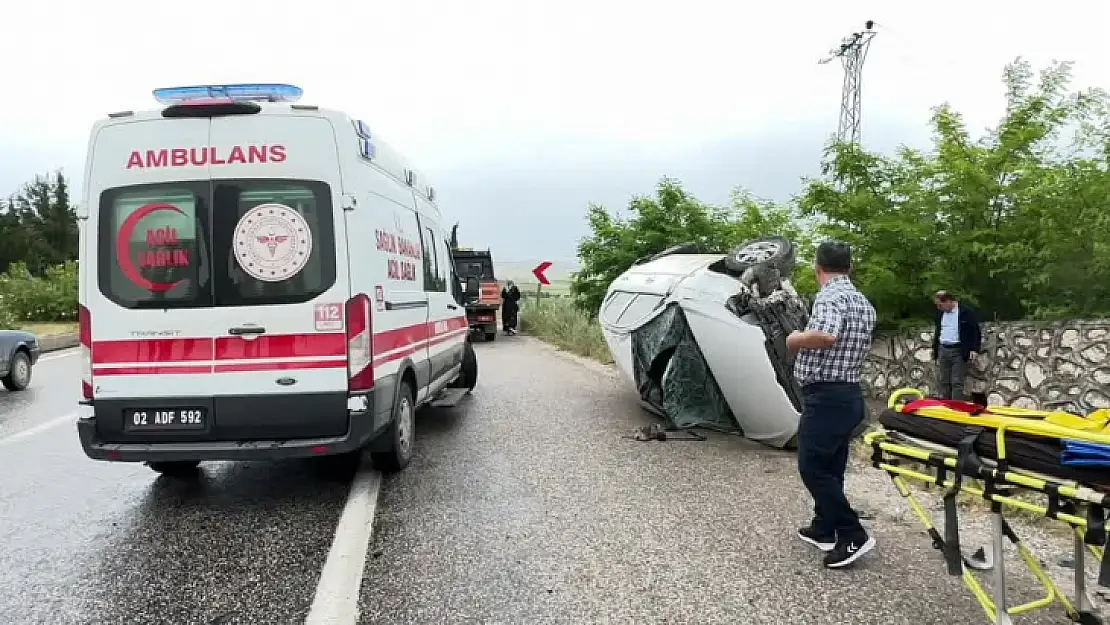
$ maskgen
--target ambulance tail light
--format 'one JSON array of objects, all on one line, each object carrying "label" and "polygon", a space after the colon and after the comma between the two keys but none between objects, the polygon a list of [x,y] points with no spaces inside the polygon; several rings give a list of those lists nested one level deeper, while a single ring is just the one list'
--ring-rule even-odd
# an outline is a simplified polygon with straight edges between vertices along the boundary
[{"label": "ambulance tail light", "polygon": [[79,345],[82,362],[82,374],[81,383],[83,400],[93,400],[92,362],[91,313],[84,305],[79,305]]},{"label": "ambulance tail light", "polygon": [[347,301],[345,306],[348,368],[349,379],[348,390],[352,393],[366,392],[374,388],[374,379],[372,345],[372,323],[370,298],[365,294],[359,293]]}]

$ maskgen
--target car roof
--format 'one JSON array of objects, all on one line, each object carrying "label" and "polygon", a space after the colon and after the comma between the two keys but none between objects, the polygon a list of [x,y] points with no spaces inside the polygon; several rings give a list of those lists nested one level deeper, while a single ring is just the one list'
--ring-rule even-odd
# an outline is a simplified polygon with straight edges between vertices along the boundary
[{"label": "car roof", "polygon": [[718,254],[673,254],[629,268],[629,273],[655,274],[685,276],[704,268],[722,259],[724,255]]},{"label": "car roof", "polygon": [[635,293],[653,294],[665,296],[677,285],[692,275],[704,271],[712,264],[721,260],[722,255],[698,254],[674,254],[631,267],[619,276],[610,286],[611,290]]}]

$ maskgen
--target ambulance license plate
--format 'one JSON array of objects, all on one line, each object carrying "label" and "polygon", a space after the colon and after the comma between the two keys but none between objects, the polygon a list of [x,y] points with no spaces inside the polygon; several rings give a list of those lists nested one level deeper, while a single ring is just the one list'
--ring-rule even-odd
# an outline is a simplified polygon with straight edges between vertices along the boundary
[{"label": "ambulance license plate", "polygon": [[204,408],[187,408],[128,409],[124,412],[124,426],[126,430],[137,431],[174,430],[202,430],[206,428],[207,422],[207,415]]}]

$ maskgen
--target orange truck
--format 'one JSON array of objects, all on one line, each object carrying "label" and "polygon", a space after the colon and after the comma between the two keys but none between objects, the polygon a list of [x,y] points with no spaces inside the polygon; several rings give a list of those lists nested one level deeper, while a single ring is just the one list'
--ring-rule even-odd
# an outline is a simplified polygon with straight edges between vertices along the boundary
[{"label": "orange truck", "polygon": [[456,272],[465,289],[465,284],[468,279],[475,278],[479,281],[479,291],[477,297],[471,296],[464,303],[470,331],[474,333],[482,333],[487,341],[495,341],[497,334],[498,312],[501,305],[501,286],[496,278],[491,254],[489,250],[474,250],[470,248],[459,248],[457,240],[457,223],[451,230],[451,250]]}]

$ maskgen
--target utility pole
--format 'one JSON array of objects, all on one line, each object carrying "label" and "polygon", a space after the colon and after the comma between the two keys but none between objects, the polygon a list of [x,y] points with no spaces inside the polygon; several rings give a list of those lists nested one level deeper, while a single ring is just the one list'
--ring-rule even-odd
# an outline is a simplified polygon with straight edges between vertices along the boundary
[{"label": "utility pole", "polygon": [[839,46],[831,50],[829,56],[819,61],[819,64],[825,64],[839,57],[842,62],[844,70],[841,109],[837,133],[838,141],[856,144],[860,143],[861,125],[861,78],[863,65],[871,42],[876,33],[873,29],[875,24],[872,19],[865,22],[865,30],[853,33],[844,39]]}]

